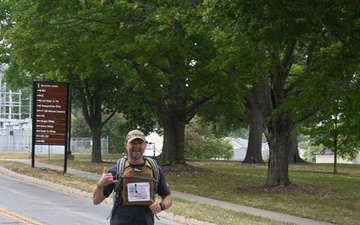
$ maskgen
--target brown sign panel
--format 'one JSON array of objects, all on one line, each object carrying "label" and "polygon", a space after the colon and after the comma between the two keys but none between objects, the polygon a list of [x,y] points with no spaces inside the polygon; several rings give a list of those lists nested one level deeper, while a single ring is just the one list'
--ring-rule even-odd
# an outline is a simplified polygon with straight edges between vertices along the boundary
[{"label": "brown sign panel", "polygon": [[34,117],[33,132],[34,138],[33,138],[35,145],[66,145],[67,129],[68,106],[69,90],[69,84],[65,83],[57,83],[35,82],[34,85]]}]

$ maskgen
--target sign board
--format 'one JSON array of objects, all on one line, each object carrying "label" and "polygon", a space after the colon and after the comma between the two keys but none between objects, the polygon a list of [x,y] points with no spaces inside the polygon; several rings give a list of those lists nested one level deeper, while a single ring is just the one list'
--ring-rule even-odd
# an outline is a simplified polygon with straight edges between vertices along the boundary
[{"label": "sign board", "polygon": [[65,150],[64,153],[64,172],[66,172],[67,164],[67,155],[72,151],[68,151],[70,139],[70,111],[71,107],[70,100],[70,86],[68,83],[46,82],[34,82],[33,87],[33,109],[32,150],[32,167],[34,167],[35,155],[35,145],[63,145]]},{"label": "sign board", "polygon": [[34,103],[33,123],[34,129],[33,128],[34,145],[66,145],[68,114],[68,106],[69,84],[65,83],[52,83],[34,82],[34,98],[33,105]]}]

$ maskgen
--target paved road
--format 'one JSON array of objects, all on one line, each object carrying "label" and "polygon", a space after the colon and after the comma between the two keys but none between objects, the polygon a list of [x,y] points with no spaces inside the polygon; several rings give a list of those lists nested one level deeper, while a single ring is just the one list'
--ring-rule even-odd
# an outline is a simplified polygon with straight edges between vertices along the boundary
[{"label": "paved road", "polygon": [[[106,219],[111,209],[111,205],[103,204],[95,206],[90,199],[74,195],[43,186],[29,183],[0,174],[0,224],[6,224],[19,225],[21,224],[36,225],[100,225],[104,224],[108,225],[109,221]],[[177,223],[161,218],[161,221],[156,221],[156,225],[177,225]]]}]

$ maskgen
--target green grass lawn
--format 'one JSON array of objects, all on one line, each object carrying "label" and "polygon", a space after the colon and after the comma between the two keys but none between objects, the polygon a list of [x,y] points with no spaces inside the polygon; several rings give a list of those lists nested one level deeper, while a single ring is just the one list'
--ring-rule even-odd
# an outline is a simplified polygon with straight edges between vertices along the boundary
[{"label": "green grass lawn", "polygon": [[217,172],[213,174],[206,175],[197,173],[178,175],[179,174],[168,175],[169,182],[173,185],[173,189],[207,197],[211,197],[220,200],[287,214],[305,218],[309,218],[337,224],[359,224],[360,218],[359,212],[360,208],[360,165],[339,165],[339,174],[336,175],[332,174],[332,166],[311,164],[307,165],[290,165],[289,177],[293,184],[297,186],[303,187],[304,191],[294,191],[275,193],[265,189],[259,192],[258,187],[264,185],[268,169],[264,166],[248,166],[242,165],[238,162],[190,162],[194,166],[200,166]]},{"label": "green grass lawn", "polygon": [[[333,165],[323,164],[302,164],[289,166],[289,176],[291,181],[297,188],[292,190],[285,189],[275,192],[271,190],[262,188],[267,175],[267,165],[243,165],[239,162],[229,161],[189,161],[188,164],[206,169],[211,172],[167,172],[167,178],[172,190],[179,191],[229,202],[287,214],[337,224],[360,224],[360,165],[338,164],[338,174],[333,174]],[[168,212],[219,224],[231,225],[246,224],[285,224],[226,210],[221,210],[175,198],[176,203]],[[18,172],[44,179],[50,179],[47,177],[59,177],[60,174],[64,179],[55,179],[54,182],[84,190],[90,192],[97,182],[93,180],[76,178],[71,175],[40,168],[31,168],[27,165],[2,161],[1,165]],[[90,162],[90,155],[75,154],[75,160],[68,160],[68,168],[83,170],[100,174],[104,166],[109,167],[117,161],[118,155],[102,155],[104,163],[94,164]],[[48,155],[38,154],[35,160],[63,166],[63,155],[51,155],[50,162]],[[0,154],[0,158],[30,158],[29,154]],[[58,176],[48,176],[50,173],[56,173]]]}]

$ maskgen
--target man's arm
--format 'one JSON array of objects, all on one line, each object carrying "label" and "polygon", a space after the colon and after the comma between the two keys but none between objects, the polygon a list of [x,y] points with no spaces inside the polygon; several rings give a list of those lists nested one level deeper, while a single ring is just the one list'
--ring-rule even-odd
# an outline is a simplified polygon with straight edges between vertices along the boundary
[{"label": "man's arm", "polygon": [[104,187],[117,182],[117,180],[114,180],[112,174],[107,172],[107,168],[105,167],[104,167],[102,175],[100,179],[95,187],[92,192],[93,198],[93,202],[96,206],[97,205],[104,201],[106,197],[104,194]]},{"label": "man's arm", "polygon": [[98,183],[96,187],[94,188],[92,192],[93,198],[93,202],[96,206],[97,205],[104,201],[106,197],[104,195],[103,191],[103,187]]},{"label": "man's arm", "polygon": [[172,198],[171,192],[167,181],[164,173],[161,167],[159,165],[159,172],[160,178],[158,186],[158,193],[161,197],[162,199],[160,203],[160,207],[162,203],[163,205],[163,209],[161,210],[165,210],[171,207],[173,203]]},{"label": "man's arm", "polygon": [[173,203],[172,199],[172,195],[170,194],[168,195],[163,197],[162,195],[161,199],[162,197],[162,200],[160,204],[163,204],[164,208],[163,210],[169,209],[172,205]]}]

